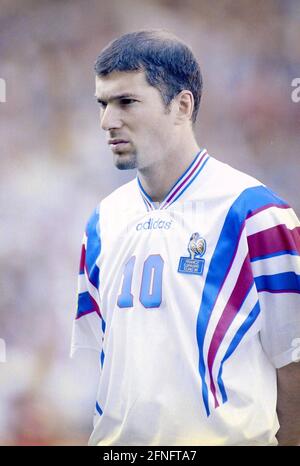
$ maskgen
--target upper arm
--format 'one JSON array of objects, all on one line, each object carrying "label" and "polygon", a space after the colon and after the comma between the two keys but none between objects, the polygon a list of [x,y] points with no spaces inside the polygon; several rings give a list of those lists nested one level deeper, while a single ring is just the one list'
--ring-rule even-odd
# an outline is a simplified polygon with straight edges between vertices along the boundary
[{"label": "upper arm", "polygon": [[102,317],[100,308],[99,281],[99,273],[98,260],[101,249],[101,245],[99,227],[99,211],[96,209],[90,219],[83,240],[78,281],[78,303],[76,317],[73,326],[71,355],[79,348],[86,349],[92,349],[101,352],[102,343],[102,339],[104,331],[104,322]]},{"label": "upper arm", "polygon": [[294,361],[295,343],[300,336],[300,223],[292,209],[287,205],[278,203],[278,205],[271,204],[248,219],[246,225],[250,258],[255,285],[258,293],[261,313],[261,325],[260,336],[262,345],[272,364],[277,368],[285,367]]}]

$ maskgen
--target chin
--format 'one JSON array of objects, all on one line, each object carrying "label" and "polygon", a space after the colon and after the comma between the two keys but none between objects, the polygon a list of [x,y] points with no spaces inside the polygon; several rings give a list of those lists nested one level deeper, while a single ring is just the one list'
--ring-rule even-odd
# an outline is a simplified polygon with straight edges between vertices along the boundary
[{"label": "chin", "polygon": [[123,154],[125,155],[119,154],[115,154],[114,161],[115,166],[119,169],[122,170],[126,170],[133,169],[137,168],[137,163],[135,155],[131,154]]}]

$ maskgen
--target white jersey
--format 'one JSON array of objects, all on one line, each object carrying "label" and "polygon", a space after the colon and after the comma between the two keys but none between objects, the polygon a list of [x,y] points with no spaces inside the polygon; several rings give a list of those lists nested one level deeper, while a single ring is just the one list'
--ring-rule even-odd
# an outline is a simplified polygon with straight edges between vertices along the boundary
[{"label": "white jersey", "polygon": [[283,201],[257,180],[218,161],[202,150],[158,207],[145,192],[137,178],[121,187],[102,200],[89,221],[83,243],[79,280],[79,305],[73,331],[72,352],[83,347],[99,351],[99,385],[94,420],[94,429],[90,439],[91,445],[277,445],[275,435],[279,427],[276,412],[276,369],[295,361],[293,341],[300,335],[300,224],[293,210]]}]

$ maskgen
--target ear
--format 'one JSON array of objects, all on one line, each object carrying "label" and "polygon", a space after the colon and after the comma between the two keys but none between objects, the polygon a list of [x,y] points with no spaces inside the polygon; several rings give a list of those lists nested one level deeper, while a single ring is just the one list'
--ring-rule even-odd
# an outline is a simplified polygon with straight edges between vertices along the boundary
[{"label": "ear", "polygon": [[177,112],[176,113],[176,120],[177,124],[181,124],[187,121],[191,121],[192,119],[192,115],[194,107],[194,99],[193,95],[190,91],[186,90],[183,90],[175,97],[176,101]]}]

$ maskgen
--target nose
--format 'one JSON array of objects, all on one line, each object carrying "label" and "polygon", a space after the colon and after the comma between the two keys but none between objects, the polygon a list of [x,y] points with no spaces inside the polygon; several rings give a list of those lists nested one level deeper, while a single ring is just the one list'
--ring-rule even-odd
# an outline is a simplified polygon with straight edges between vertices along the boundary
[{"label": "nose", "polygon": [[101,128],[106,131],[110,131],[109,130],[121,128],[122,124],[122,122],[118,113],[118,110],[112,106],[108,105],[107,105],[105,109],[101,111],[100,121],[101,125]]}]

